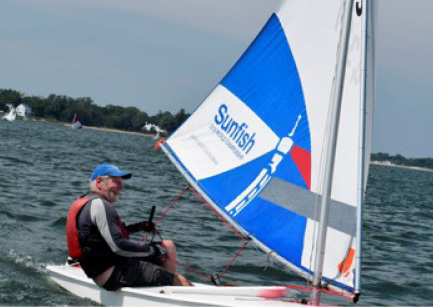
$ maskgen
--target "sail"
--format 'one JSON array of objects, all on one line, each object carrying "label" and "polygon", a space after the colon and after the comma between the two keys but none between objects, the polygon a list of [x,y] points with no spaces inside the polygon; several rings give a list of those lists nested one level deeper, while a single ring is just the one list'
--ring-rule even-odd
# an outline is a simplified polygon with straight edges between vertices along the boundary
[{"label": "sail", "polygon": [[72,121],[72,123],[71,128],[75,130],[77,130],[82,129],[82,125],[80,121],[78,120],[77,119],[77,114],[74,114]]},{"label": "sail", "polygon": [[8,121],[14,121],[16,119],[16,115],[17,115],[15,107],[11,104],[7,104],[8,110],[9,108],[8,113],[2,118]]},{"label": "sail", "polygon": [[[307,279],[312,276],[320,209],[320,200],[327,146],[326,141],[329,122],[331,97],[334,89],[337,59],[345,0],[288,0],[273,14],[257,37],[229,72],[191,116],[163,145],[164,150],[198,191],[235,226],[253,238],[258,245]],[[370,129],[364,128],[364,113],[371,117],[371,104],[365,104],[366,88],[366,53],[363,43],[366,36],[366,1],[358,0],[354,6],[334,172],[323,277],[327,281],[349,291],[354,291],[355,271],[357,220],[358,190],[364,186],[360,184],[360,169],[367,170],[369,151]]]}]

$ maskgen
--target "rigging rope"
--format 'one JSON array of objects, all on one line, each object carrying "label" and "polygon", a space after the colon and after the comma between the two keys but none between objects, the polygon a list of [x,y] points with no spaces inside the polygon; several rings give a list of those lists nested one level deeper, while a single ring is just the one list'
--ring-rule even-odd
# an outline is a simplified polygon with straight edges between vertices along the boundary
[{"label": "rigging rope", "polygon": [[[232,266],[235,261],[246,247],[250,241],[250,239],[246,237],[240,232],[223,217],[196,191],[188,184],[176,197],[163,212],[160,217],[156,220],[155,224],[157,224],[178,201],[179,199],[183,197],[186,191],[189,191],[195,196],[211,210],[214,214],[216,216],[237,236],[244,241],[243,245],[240,247],[234,256],[229,262],[226,266],[217,277],[222,278],[226,273],[228,269]],[[211,281],[215,281],[213,277],[206,274],[179,262],[168,259],[166,260],[173,262],[189,271],[194,273],[202,277]],[[141,237],[137,243],[137,245],[144,241],[144,244],[147,240],[147,233]],[[153,235],[151,242],[156,234],[162,239],[160,234],[156,231]]]},{"label": "rigging rope", "polygon": [[[156,221],[155,224],[159,224],[158,223],[174,205],[184,194],[187,190],[188,190],[189,186],[186,186],[184,190],[173,200],[161,215]],[[137,243],[137,245],[142,242],[144,241],[145,243],[147,240],[147,233],[141,237]],[[161,236],[158,232],[159,237],[161,237]],[[153,240],[153,237],[152,238]]]}]

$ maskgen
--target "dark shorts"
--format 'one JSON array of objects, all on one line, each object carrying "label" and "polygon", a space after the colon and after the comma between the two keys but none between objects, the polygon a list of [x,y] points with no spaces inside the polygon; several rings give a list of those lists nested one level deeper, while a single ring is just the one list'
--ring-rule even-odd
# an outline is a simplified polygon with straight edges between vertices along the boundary
[{"label": "dark shorts", "polygon": [[172,285],[175,275],[161,267],[151,263],[136,259],[131,258],[121,264],[116,265],[110,277],[102,287],[109,291],[115,291],[122,287],[148,287]]}]

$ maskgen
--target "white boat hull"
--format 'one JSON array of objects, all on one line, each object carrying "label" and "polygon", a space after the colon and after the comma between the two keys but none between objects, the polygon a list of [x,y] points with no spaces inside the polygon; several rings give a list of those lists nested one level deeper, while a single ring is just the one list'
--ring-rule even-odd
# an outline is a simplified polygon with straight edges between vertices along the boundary
[{"label": "white boat hull", "polygon": [[82,125],[80,121],[78,121],[74,122],[71,126],[71,128],[77,130],[82,128]]},{"label": "white boat hull", "polygon": [[273,286],[267,287],[218,287],[195,283],[195,287],[176,287],[172,286],[158,287],[148,287],[126,288],[113,292],[107,291],[98,286],[90,279],[86,277],[84,273],[79,267],[63,266],[47,266],[51,279],[63,288],[77,296],[91,300],[106,306],[201,306],[248,307],[271,306],[275,307],[282,306],[305,306],[305,304],[278,299],[263,298],[264,295],[275,292],[287,291],[286,287]]}]

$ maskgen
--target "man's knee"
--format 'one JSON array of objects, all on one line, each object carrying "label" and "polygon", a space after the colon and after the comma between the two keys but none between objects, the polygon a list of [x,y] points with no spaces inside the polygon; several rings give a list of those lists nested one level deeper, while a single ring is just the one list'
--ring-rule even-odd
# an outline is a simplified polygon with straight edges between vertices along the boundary
[{"label": "man's knee", "polygon": [[174,242],[170,240],[164,240],[163,242],[162,240],[162,244],[166,249],[168,254],[175,254],[176,252],[176,248]]}]

